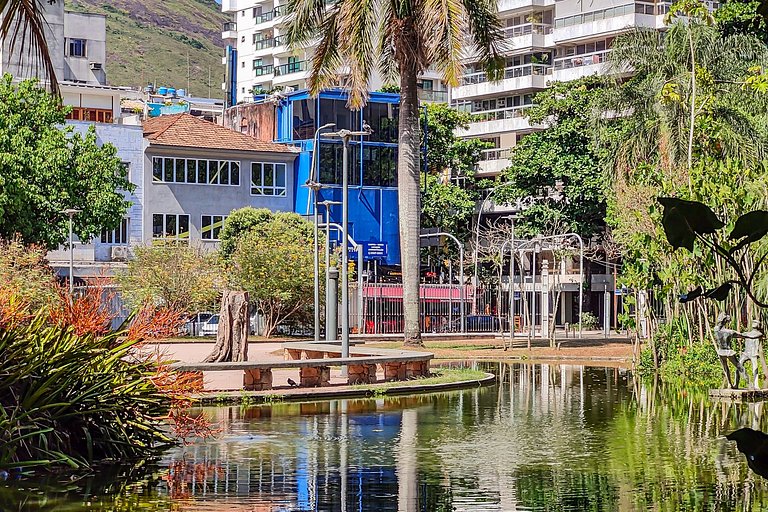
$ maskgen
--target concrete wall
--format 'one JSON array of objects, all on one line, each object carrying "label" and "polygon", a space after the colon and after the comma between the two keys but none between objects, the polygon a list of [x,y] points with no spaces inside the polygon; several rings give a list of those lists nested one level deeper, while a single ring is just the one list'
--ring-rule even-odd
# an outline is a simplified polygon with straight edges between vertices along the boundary
[{"label": "concrete wall", "polygon": [[90,88],[82,86],[66,84],[62,84],[61,88],[63,104],[68,106],[79,107],[105,109],[111,109],[115,120],[121,117],[121,109],[120,105],[121,91],[119,90],[107,88]]},{"label": "concrete wall", "polygon": [[226,110],[224,116],[224,120],[223,125],[229,129],[243,133],[264,141],[273,141],[276,137],[276,119],[275,108],[273,104],[265,103],[260,104],[247,104],[237,105]]},{"label": "concrete wall", "polygon": [[[60,0],[51,5],[46,1],[36,3],[42,8],[46,22],[45,31],[45,37],[54,66],[56,75],[61,80],[64,75],[64,2]],[[9,41],[2,42],[0,61],[0,72],[9,73],[20,79],[36,77],[42,75],[42,66],[39,59],[32,57],[29,53],[29,38],[25,41],[19,38],[12,53],[10,49]],[[24,47],[24,53],[20,50]]]},{"label": "concrete wall", "polygon": [[[218,243],[210,241],[203,241],[200,234],[201,230],[202,215],[227,215],[233,210],[248,206],[259,208],[268,208],[274,211],[293,211],[292,204],[293,191],[295,184],[292,170],[295,154],[246,152],[159,146],[149,146],[145,149],[143,185],[144,194],[143,229],[144,242],[152,241],[152,214],[190,214],[190,240],[193,245],[201,244],[205,247],[215,247]],[[223,185],[158,183],[153,181],[152,160],[155,156],[220,160],[232,160],[240,162],[240,182],[239,186]],[[261,196],[250,196],[251,166],[252,162],[265,162],[286,163],[286,197]]]},{"label": "concrete wall", "polygon": [[[64,80],[89,83],[106,84],[106,16],[98,14],[64,12],[64,36],[67,40],[73,38],[86,40],[86,57],[64,56]],[[101,70],[91,70],[91,63],[101,64]]]}]

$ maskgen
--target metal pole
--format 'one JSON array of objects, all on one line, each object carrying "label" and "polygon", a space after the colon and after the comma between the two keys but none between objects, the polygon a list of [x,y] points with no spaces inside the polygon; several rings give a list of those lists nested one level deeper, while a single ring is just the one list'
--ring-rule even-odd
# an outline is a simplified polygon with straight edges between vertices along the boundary
[{"label": "metal pole", "polygon": [[74,284],[73,280],[74,276],[73,271],[73,214],[69,214],[69,287],[70,301],[74,300],[73,299]]},{"label": "metal pole", "polygon": [[584,254],[583,241],[582,237],[576,234],[577,239],[578,238],[580,246],[579,277],[580,275],[579,284],[579,338],[582,339],[582,320],[583,298],[584,279],[583,270],[583,264]]},{"label": "metal pole", "polygon": [[314,189],[314,239],[313,252],[314,274],[314,341],[320,341],[320,293],[319,270],[318,217],[317,207],[318,207],[317,195],[318,191]]},{"label": "metal pole", "polygon": [[[349,185],[348,181],[349,149],[349,135],[345,134],[342,138],[343,142],[343,149],[342,210],[342,302],[342,357],[349,357],[349,284],[348,265],[349,261],[348,248],[348,189]],[[346,364],[342,368],[342,375],[346,377]]]},{"label": "metal pole", "polygon": [[328,280],[329,284],[327,296],[328,298],[326,306],[326,341],[334,341],[337,339],[338,327],[338,280],[339,271],[334,267],[328,268]]},{"label": "metal pole", "polygon": [[536,337],[536,300],[537,296],[536,283],[535,281],[536,277],[536,264],[537,260],[535,247],[533,251],[532,264],[532,285],[533,289],[532,293],[531,310],[531,336]]},{"label": "metal pole", "polygon": [[329,331],[329,311],[331,299],[330,280],[330,206],[326,205],[326,248],[325,253],[326,275],[326,315],[325,313],[326,321],[326,340],[336,340],[336,335],[335,331],[331,338]]},{"label": "metal pole", "polygon": [[514,335],[515,331],[514,320],[515,307],[514,306],[514,274],[515,252],[515,231],[514,216],[511,219],[511,225],[512,229],[511,234],[512,238],[511,242],[510,261],[510,332],[511,344],[514,340]]},{"label": "metal pole", "polygon": [[459,244],[460,260],[460,297],[461,303],[460,305],[461,331],[463,334],[466,330],[465,307],[465,293],[464,264],[464,248],[463,244]]},{"label": "metal pole", "polygon": [[358,267],[357,271],[358,291],[358,333],[362,334],[363,332],[364,321],[363,314],[363,280],[362,276],[364,255],[363,245],[359,243],[357,247],[358,255]]}]

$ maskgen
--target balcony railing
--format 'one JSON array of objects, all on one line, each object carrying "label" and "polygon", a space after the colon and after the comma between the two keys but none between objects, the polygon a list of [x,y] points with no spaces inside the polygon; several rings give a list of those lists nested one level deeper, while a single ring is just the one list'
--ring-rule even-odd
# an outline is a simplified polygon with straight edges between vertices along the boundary
[{"label": "balcony railing", "polygon": [[418,92],[418,96],[422,101],[433,102],[448,102],[448,91],[444,91],[424,89],[420,89]]},{"label": "balcony railing", "polygon": [[254,22],[255,24],[259,24],[267,22],[272,20],[274,15],[273,16],[273,11],[268,11],[270,12],[263,13],[254,17]]},{"label": "balcony railing", "polygon": [[[507,79],[535,75],[539,75],[544,76],[552,74],[552,66],[541,64],[524,64],[524,65],[509,67],[504,69],[503,79]],[[470,85],[488,82],[488,78],[486,72],[477,72],[466,74],[460,79],[460,85]]]},{"label": "balcony railing", "polygon": [[236,22],[225,22],[222,27],[222,31],[224,32],[231,31],[237,31],[237,26]]},{"label": "balcony railing", "polygon": [[481,154],[482,154],[480,161],[491,161],[503,159],[509,159],[511,156],[511,148],[494,148],[490,149],[482,150]]},{"label": "balcony railing", "polygon": [[275,38],[270,38],[266,39],[256,40],[254,44],[254,49],[258,51],[259,50],[271,48],[275,46]]},{"label": "balcony railing", "polygon": [[284,4],[278,6],[274,8],[273,13],[274,18],[277,18],[283,16],[287,14],[287,6],[288,5]]},{"label": "balcony railing", "polygon": [[307,61],[298,61],[296,62],[292,62],[275,67],[275,75],[278,76],[287,75],[293,73],[301,72],[307,70]]},{"label": "balcony railing", "polygon": [[533,34],[540,35],[544,35],[551,34],[553,30],[553,25],[550,24],[534,23],[525,24],[504,28],[504,34],[506,38],[510,38],[524,36]]},{"label": "balcony railing", "polygon": [[630,3],[623,5],[609,8],[586,13],[579,14],[558,19],[555,20],[555,28],[561,28],[598,21],[635,13],[635,3]]},{"label": "balcony railing", "polygon": [[474,112],[471,113],[471,122],[478,122],[493,121],[507,119],[519,118],[525,116],[525,111],[533,105],[521,105],[519,106],[509,107],[498,109]]},{"label": "balcony railing", "polygon": [[263,66],[258,66],[254,67],[254,74],[256,77],[273,74],[274,72],[274,66],[272,65],[261,65]]},{"label": "balcony railing", "polygon": [[557,70],[568,69],[605,63],[607,60],[611,50],[607,49],[602,51],[579,55],[575,55],[563,58],[554,59],[554,69]]}]

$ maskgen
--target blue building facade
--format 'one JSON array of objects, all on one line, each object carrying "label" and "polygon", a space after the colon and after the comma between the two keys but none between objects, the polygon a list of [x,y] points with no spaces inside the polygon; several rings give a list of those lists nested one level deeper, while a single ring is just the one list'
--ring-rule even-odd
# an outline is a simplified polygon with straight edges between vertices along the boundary
[{"label": "blue building facade", "polygon": [[[325,124],[334,123],[336,127],[324,130],[320,135],[316,163],[321,187],[317,201],[342,201],[342,168],[343,148],[341,140],[327,137],[323,133],[344,129],[355,131],[361,130],[364,121],[371,126],[373,134],[350,142],[349,169],[349,234],[357,242],[376,249],[367,252],[367,260],[377,259],[380,264],[400,265],[397,184],[398,120],[399,94],[370,92],[369,101],[363,109],[354,112],[347,107],[347,93],[341,89],[325,91],[313,99],[305,90],[284,95],[276,109],[276,142],[295,145],[301,149],[294,168],[294,211],[302,215],[312,216],[314,212],[313,192],[304,184],[310,179],[315,130]],[[342,224],[342,209],[340,205],[331,207],[331,222]],[[340,239],[336,231],[330,237],[338,243]],[[325,210],[321,206],[318,213],[323,217]]]}]

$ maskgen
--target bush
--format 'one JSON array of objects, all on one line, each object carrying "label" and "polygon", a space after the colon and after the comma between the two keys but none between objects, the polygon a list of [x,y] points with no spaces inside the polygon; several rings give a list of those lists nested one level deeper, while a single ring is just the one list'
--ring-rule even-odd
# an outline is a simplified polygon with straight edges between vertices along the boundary
[{"label": "bush", "polygon": [[592,330],[596,329],[598,324],[598,320],[596,316],[589,312],[583,312],[581,316],[581,322],[582,328],[588,330]]},{"label": "bush", "polygon": [[30,324],[0,330],[0,468],[66,464],[74,468],[89,466],[94,462],[106,459],[123,461],[142,458],[157,454],[172,442],[165,422],[172,404],[169,396],[159,392],[152,379],[156,376],[157,368],[152,362],[131,358],[131,352],[135,342],[121,342],[117,333],[102,336],[86,335],[78,337],[71,328],[47,325],[46,315],[39,315]]}]

